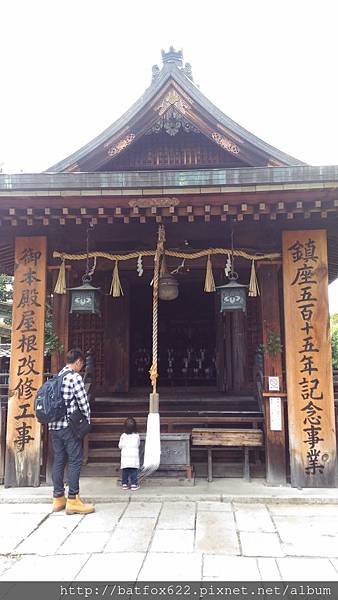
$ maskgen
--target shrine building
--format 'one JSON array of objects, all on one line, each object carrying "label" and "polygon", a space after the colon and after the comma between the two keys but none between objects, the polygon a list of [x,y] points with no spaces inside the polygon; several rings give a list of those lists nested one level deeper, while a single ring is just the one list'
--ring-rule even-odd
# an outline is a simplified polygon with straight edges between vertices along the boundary
[{"label": "shrine building", "polygon": [[[85,440],[85,461],[81,475],[109,477],[119,474],[118,438],[127,415],[135,416],[140,433],[145,431],[151,385],[149,373],[156,352],[156,370],[150,374],[159,394],[162,441],[161,464],[156,476],[188,477],[262,477],[270,484],[315,487],[337,487],[336,421],[331,356],[327,284],[338,277],[338,166],[311,166],[275,148],[250,133],[214,106],[194,83],[191,65],[184,64],[182,52],[172,48],[162,54],[162,67],[153,66],[151,84],[133,106],[112,125],[72,155],[39,174],[0,175],[0,273],[14,275],[14,288],[9,381],[0,388],[0,477],[7,487],[39,485],[50,480],[50,443],[47,430],[38,423],[33,411],[35,392],[47,376],[63,367],[67,349],[79,347],[87,354],[86,383],[90,396],[93,428]],[[47,303],[51,308],[55,348],[49,363],[43,347]],[[158,303],[154,312],[153,293],[155,258],[159,257]],[[158,334],[154,348],[153,326]]]}]

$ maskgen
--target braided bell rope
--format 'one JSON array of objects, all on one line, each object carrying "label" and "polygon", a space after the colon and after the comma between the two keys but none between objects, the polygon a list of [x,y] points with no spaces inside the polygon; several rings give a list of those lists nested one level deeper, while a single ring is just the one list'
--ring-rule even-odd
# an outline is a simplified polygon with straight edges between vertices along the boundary
[{"label": "braided bell rope", "polygon": [[[166,256],[168,256],[190,260],[196,259],[210,255],[225,255],[232,252],[231,248],[208,248],[208,249],[197,251],[192,253],[180,252],[172,250],[166,250]],[[98,251],[89,252],[89,258],[102,258],[114,261],[137,259],[140,255],[144,256],[155,256],[158,250],[140,250],[138,251],[126,254],[115,254]],[[244,258],[248,260],[253,260],[257,261],[262,260],[274,260],[282,258],[280,253],[273,253],[251,254],[243,250],[233,250],[233,254],[235,256]],[[83,253],[73,254],[56,251],[53,251],[53,258],[59,258],[63,260],[83,260],[87,258],[87,254]]]},{"label": "braided bell rope", "polygon": [[159,283],[160,261],[164,248],[164,227],[160,225],[158,235],[158,242],[155,257],[153,288],[153,308],[152,331],[152,364],[149,371],[153,394],[155,394],[157,390],[157,386],[158,370],[157,366],[158,352],[158,303]]}]

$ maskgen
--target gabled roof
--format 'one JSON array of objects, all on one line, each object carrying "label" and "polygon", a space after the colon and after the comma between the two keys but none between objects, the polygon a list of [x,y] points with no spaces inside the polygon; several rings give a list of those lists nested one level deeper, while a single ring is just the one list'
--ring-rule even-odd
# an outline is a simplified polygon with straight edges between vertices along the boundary
[{"label": "gabled roof", "polygon": [[226,115],[204,96],[192,81],[190,64],[183,67],[182,61],[183,57],[181,52],[175,52],[172,47],[168,53],[162,52],[163,66],[161,70],[157,67],[153,67],[153,80],[151,85],[124,115],[90,142],[68,157],[49,168],[47,172],[82,171],[104,170],[106,164],[125,151],[153,128],[165,114],[174,109],[187,126],[191,126],[234,157],[243,161],[243,165],[258,166],[293,166],[306,164],[268,144],[242,127]]}]

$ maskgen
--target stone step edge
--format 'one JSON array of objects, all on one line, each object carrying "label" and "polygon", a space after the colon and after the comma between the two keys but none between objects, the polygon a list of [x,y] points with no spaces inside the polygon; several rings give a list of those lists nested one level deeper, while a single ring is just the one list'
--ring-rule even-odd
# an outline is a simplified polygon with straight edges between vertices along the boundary
[{"label": "stone step edge", "polygon": [[[338,505],[338,497],[328,497],[316,495],[310,496],[285,496],[281,497],[258,495],[235,495],[213,494],[186,494],[182,493],[174,494],[154,494],[140,495],[131,492],[129,493],[121,493],[114,495],[102,495],[84,494],[83,497],[86,501],[97,503],[121,502],[126,501],[135,502],[175,502],[182,501],[199,502],[203,501],[216,502],[234,502],[251,504],[255,503],[274,504],[307,504]],[[0,496],[0,504],[45,504],[51,502],[51,496],[33,496]]]}]

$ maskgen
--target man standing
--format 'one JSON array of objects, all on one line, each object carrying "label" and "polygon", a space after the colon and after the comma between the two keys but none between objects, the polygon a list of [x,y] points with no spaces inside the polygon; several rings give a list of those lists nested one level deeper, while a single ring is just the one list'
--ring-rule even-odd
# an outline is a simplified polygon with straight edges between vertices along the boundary
[{"label": "man standing", "polygon": [[[79,495],[79,478],[83,458],[82,441],[74,437],[68,423],[68,416],[78,408],[90,422],[90,407],[83,380],[80,374],[85,362],[84,354],[78,349],[72,349],[66,354],[67,365],[59,372],[59,376],[65,373],[62,383],[61,390],[66,405],[67,413],[61,420],[48,423],[52,434],[52,439],[54,454],[52,473],[53,487],[53,511],[59,511],[66,508],[66,514],[87,514],[95,511],[94,505],[83,503]],[[65,498],[64,481],[64,470],[68,462],[68,499]]]}]

